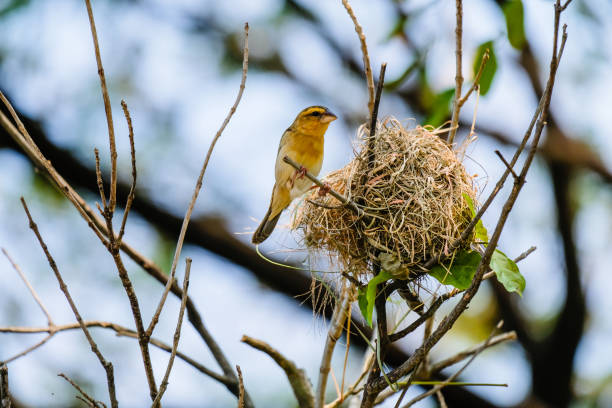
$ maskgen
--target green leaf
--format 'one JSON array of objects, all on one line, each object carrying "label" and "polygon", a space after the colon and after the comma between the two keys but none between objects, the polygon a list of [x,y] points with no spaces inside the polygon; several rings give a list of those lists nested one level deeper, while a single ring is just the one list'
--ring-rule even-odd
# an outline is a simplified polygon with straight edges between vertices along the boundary
[{"label": "green leaf", "polygon": [[521,296],[526,284],[525,278],[521,274],[518,267],[514,261],[509,258],[502,252],[496,249],[493,254],[490,262],[490,266],[493,271],[495,271],[498,281],[503,285],[508,292],[516,292]]},{"label": "green leaf", "polygon": [[[477,240],[483,242],[488,242],[488,232],[481,219],[479,219],[474,229]],[[472,198],[468,195],[464,193],[463,196],[467,203],[470,209],[472,217],[475,217],[476,215],[475,207]]]},{"label": "green leaf", "polygon": [[379,274],[371,279],[368,283],[366,287],[361,287],[358,292],[358,302],[360,310],[369,327],[372,327],[372,316],[375,302],[377,285],[386,281],[392,278],[392,276],[389,272],[382,270]]},{"label": "green leaf", "polygon": [[493,41],[488,41],[481,44],[478,48],[474,59],[473,68],[474,78],[475,78],[479,70],[483,56],[487,49],[489,50],[489,58],[483,70],[480,80],[480,94],[484,96],[489,91],[497,69],[497,63],[493,45]]},{"label": "green leaf", "polygon": [[439,126],[446,121],[450,114],[451,103],[454,97],[455,88],[449,88],[435,95],[435,97],[431,106],[429,109],[428,116],[425,121],[425,124],[431,125],[435,127]]},{"label": "green leaf", "polygon": [[522,0],[510,0],[505,3],[502,8],[506,22],[508,38],[511,45],[516,49],[521,50],[526,45],[526,40],[524,26],[524,14]]},{"label": "green leaf", "polygon": [[439,264],[433,267],[429,273],[432,276],[443,284],[453,286],[458,289],[463,290],[467,289],[470,285],[481,259],[481,256],[478,252],[465,250],[466,251],[461,252],[448,264]]}]

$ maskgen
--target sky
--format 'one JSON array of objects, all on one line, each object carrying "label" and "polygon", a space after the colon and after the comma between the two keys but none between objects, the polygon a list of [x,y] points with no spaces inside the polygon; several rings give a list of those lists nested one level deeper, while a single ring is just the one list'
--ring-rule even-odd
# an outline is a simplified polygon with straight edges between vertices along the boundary
[{"label": "sky", "polygon": [[[280,1],[193,1],[95,2],[94,9],[118,138],[120,177],[129,177],[129,144],[119,101],[127,101],[134,122],[140,185],[153,200],[178,215],[183,215],[207,148],[238,92],[240,72],[224,69],[219,38],[201,36],[186,29],[185,13],[214,17],[224,29],[239,32],[245,20],[251,24],[251,54],[266,55],[276,41],[288,68],[308,85],[307,89],[280,75],[250,70],[242,102],[214,151],[195,214],[222,214],[237,237],[247,242],[267,208],[278,141],[299,110],[308,105],[324,104],[333,111],[365,115],[367,97],[365,83],[348,77],[330,50],[308,24],[294,18],[280,23],[270,19],[280,8]],[[36,1],[2,19],[0,81],[17,108],[42,120],[52,141],[75,152],[84,162],[93,163],[93,147],[99,147],[104,168],[108,168],[106,127],[85,7],[79,0],[58,0],[52,2]],[[24,195],[83,315],[89,320],[111,320],[130,327],[133,323],[111,258],[73,209],[52,194],[41,194],[31,168],[23,158],[6,149],[0,152],[0,243],[23,269],[58,323],[74,321],[20,208],[19,197]],[[280,369],[266,356],[238,342],[243,333],[269,342],[307,371],[315,383],[326,332],[324,323],[294,301],[263,287],[248,272],[198,248],[187,246],[182,255],[194,258],[190,291],[208,326],[234,364],[240,364],[253,399],[262,406],[292,397]],[[612,22],[598,16],[594,25],[579,11],[579,2],[564,15],[570,36],[559,73],[552,108],[566,129],[596,147],[605,164],[612,166],[607,114],[612,102],[611,52]],[[587,394],[598,380],[612,374],[612,357],[608,340],[612,334],[609,264],[612,195],[594,176],[581,176],[576,233],[590,317],[576,357],[577,388]],[[501,240],[501,247],[512,258],[534,244],[539,249],[520,265],[528,284],[519,306],[536,319],[550,319],[563,301],[561,246],[555,231],[554,203],[545,167],[537,160]],[[478,100],[477,120],[488,127],[499,128],[519,139],[535,106],[523,74],[511,63],[516,53],[503,39],[503,16],[486,1],[465,3],[465,64],[468,68],[477,44],[488,39],[498,39],[498,74],[489,95]],[[106,398],[102,370],[79,332],[59,334],[41,349],[9,365],[13,394],[31,406],[63,405],[73,390],[56,373],[63,372],[90,386],[97,398]],[[454,84],[453,26],[455,13],[451,2],[432,2],[410,29],[416,44],[428,44],[429,82],[439,91]],[[464,374],[469,381],[508,382],[509,388],[472,389],[499,404],[519,403],[529,390],[530,372],[519,346],[504,345],[482,354]],[[397,41],[385,41],[394,10],[386,3],[361,1],[351,3],[367,35],[373,67],[388,61],[387,79],[398,77],[411,60]],[[149,399],[136,342],[100,330],[93,331],[105,354],[115,365],[119,398],[127,406],[143,406]],[[165,399],[171,405],[188,406],[205,399],[210,407],[233,406],[234,398],[222,387],[177,360]],[[47,322],[6,260],[0,258],[0,325],[42,326]],[[504,169],[492,151],[498,147],[509,158],[511,151],[482,136],[468,148],[467,170],[478,175],[483,198]],[[127,226],[126,240],[163,265],[174,245],[134,213]],[[341,120],[332,123],[326,136],[323,175],[349,162],[357,130]],[[549,57],[552,27],[550,1],[526,1],[526,31],[537,53]],[[339,1],[317,1],[313,9],[336,39],[359,56],[359,47],[353,26]],[[146,321],[153,311],[163,289],[128,262]],[[434,356],[446,356],[483,339],[459,330],[434,349]],[[187,322],[179,347],[211,367],[215,364]],[[282,227],[261,248],[266,255],[296,247],[297,237]],[[41,337],[1,334],[0,360],[23,349]],[[170,342],[178,310],[178,300],[170,299],[155,335]],[[380,113],[407,120],[412,116],[393,97],[382,99]],[[484,287],[466,316],[479,316],[493,292]],[[154,368],[161,377],[168,354],[153,350]],[[362,356],[352,349],[348,377],[356,377]],[[499,199],[483,221],[492,227],[501,206]],[[342,371],[343,347],[338,348],[333,362],[336,375]],[[471,99],[462,112],[470,121],[476,106]],[[406,7],[417,9],[431,3],[417,0]],[[611,8],[604,0],[597,2],[598,11]],[[286,213],[279,223],[287,225],[290,215]],[[418,336],[405,344],[415,347]],[[426,400],[417,407],[433,406]],[[605,401],[612,401],[609,387]]]}]

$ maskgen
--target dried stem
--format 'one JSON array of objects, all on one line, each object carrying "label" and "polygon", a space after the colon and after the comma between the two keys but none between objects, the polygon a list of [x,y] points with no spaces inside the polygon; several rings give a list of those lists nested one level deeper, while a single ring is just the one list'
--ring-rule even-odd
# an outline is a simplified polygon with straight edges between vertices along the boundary
[{"label": "dried stem", "polygon": [[[158,321],[166,299],[174,280],[176,269],[181,252],[185,237],[186,231],[190,221],[191,215],[203,183],[203,179],[213,150],[217,142],[236,110],[244,91],[248,68],[248,38],[249,26],[247,22],[244,27],[245,35],[243,54],[242,76],[237,96],[233,105],[213,139],[210,145],[194,189],[192,197],[182,224],[171,268],[170,275],[156,310],[146,332],[148,336],[151,336]],[[236,377],[231,367],[227,361],[222,362],[218,360],[225,374],[229,376]]]},{"label": "dried stem", "polygon": [[96,28],[91,4],[90,0],[85,0],[94,46],[95,55],[97,64],[105,110],[109,139],[111,166],[111,175],[110,188],[109,207],[111,212],[115,210],[116,200],[117,172],[117,155],[111,105],[101,58]]},{"label": "dried stem", "polygon": [[125,209],[123,215],[119,234],[117,240],[121,243],[125,231],[125,227],[129,213],[135,197],[135,192],[137,176],[134,135],[133,127],[131,117],[126,102],[122,100],[121,103],[128,127],[129,132],[128,135],[130,143],[131,162],[132,170],[132,182],[126,203]]},{"label": "dried stem", "polygon": [[82,330],[90,345],[93,352],[97,357],[106,372],[107,380],[107,384],[112,408],[118,407],[115,390],[114,377],[114,372],[112,363],[106,360],[103,356],[84,323],[78,310],[60,273],[58,268],[45,243],[38,229],[37,225],[32,218],[26,203],[22,196],[21,201],[29,222],[30,227],[36,236],[40,245],[44,252],[49,264],[57,279],[61,290],[64,294]]},{"label": "dried stem", "polygon": [[245,389],[243,379],[242,372],[239,365],[236,365],[236,370],[238,375],[239,385],[239,393],[238,404],[238,408],[245,408],[245,404],[244,399]]},{"label": "dried stem", "polygon": [[[335,198],[352,211],[357,215],[362,217],[365,213],[356,203],[340,194],[333,189],[329,189],[328,193]],[[328,187],[316,177],[306,170],[304,176],[312,181],[316,185],[320,188],[328,189]],[[296,170],[300,170],[302,166],[287,156],[283,156],[283,161],[288,164],[295,168]]]},{"label": "dried stem", "polygon": [[303,370],[298,368],[294,363],[286,358],[282,354],[265,342],[243,335],[241,341],[256,349],[262,351],[270,356],[284,371],[289,381],[293,391],[297,399],[300,408],[310,408],[314,407],[314,395],[310,381]]},{"label": "dried stem", "polygon": [[186,258],[185,272],[183,284],[183,293],[176,327],[173,339],[173,344],[169,360],[164,377],[160,385],[159,391],[152,405],[154,407],[159,407],[161,399],[167,388],[169,376],[176,356],[179,343],[182,324],[186,305],[189,282],[190,271],[192,262],[191,258]]},{"label": "dried stem", "polygon": [[481,76],[488,61],[490,57],[488,48],[483,55],[477,74],[470,88],[466,94],[460,99],[458,105],[460,109],[467,101],[472,93],[478,88],[480,81]]},{"label": "dried stem", "polygon": [[325,404],[324,400],[327,380],[331,366],[331,360],[335,346],[342,333],[354,296],[354,288],[350,285],[343,283],[339,299],[335,305],[328,332],[319,370],[319,376],[316,391],[315,404],[315,408],[322,408]]},{"label": "dried stem", "polygon": [[58,376],[63,378],[75,388],[81,395],[83,399],[82,400],[86,403],[92,407],[97,408],[101,406],[105,406],[105,404],[101,403],[100,403],[87,394],[78,384],[63,373],[59,373]]},{"label": "dried stem", "polygon": [[462,71],[462,19],[463,15],[462,0],[456,0],[456,27],[455,31],[456,47],[455,51],[456,59],[455,91],[454,104],[451,121],[450,132],[448,139],[448,145],[452,147],[454,140],[458,126],[460,108],[461,108],[460,102],[462,91],[463,80]]},{"label": "dried stem", "polygon": [[[80,323],[70,323],[72,324],[59,325],[52,327],[0,327],[0,333],[32,334],[37,333],[51,333],[44,339],[48,339],[58,333],[71,330],[80,329]],[[200,372],[229,387],[234,385],[233,381],[207,368],[182,352],[178,351],[175,355]],[[89,328],[103,328],[112,330],[116,332],[118,336],[133,338],[138,340],[138,335],[136,331],[111,322],[99,321],[85,321],[84,325]],[[173,350],[171,346],[157,339],[151,338],[150,343],[160,349],[169,353]],[[13,361],[16,358],[11,358],[5,362]],[[23,356],[28,353],[22,352]]]},{"label": "dried stem", "polygon": [[55,325],[52,318],[50,314],[42,302],[40,298],[35,290],[30,283],[25,275],[17,264],[13,260],[5,249],[1,248],[2,252],[9,261],[14,269],[18,274],[30,292],[32,296],[46,317],[49,326],[53,327]]},{"label": "dried stem", "polygon": [[370,62],[366,41],[365,35],[362,28],[357,19],[352,8],[347,0],[342,0],[342,3],[350,17],[355,27],[355,30],[358,35],[361,46],[362,53],[369,98],[368,101],[368,109],[371,118],[373,116],[374,108],[374,82]]},{"label": "dried stem", "polygon": [[500,159],[507,168],[511,173],[515,180],[516,181],[520,180],[519,179],[518,175],[516,174],[514,170],[511,166],[503,156],[499,150],[495,150],[495,153]]},{"label": "dried stem", "polygon": [[335,400],[332,402],[325,405],[324,408],[336,408],[340,406],[343,402],[347,400],[347,397],[358,394],[363,389],[360,385],[370,370],[372,366],[375,362],[376,355],[374,353],[370,353],[366,359],[361,373],[354,383]]},{"label": "dried stem", "polygon": [[481,348],[491,347],[504,342],[516,340],[517,338],[516,332],[510,331],[487,339],[481,344],[456,354],[456,355],[440,361],[431,365],[430,369],[430,373],[433,377],[444,369],[480,352]]},{"label": "dried stem", "polygon": [[[415,330],[423,324],[428,318],[432,317],[441,305],[447,300],[464,291],[456,289],[453,290],[442,295],[434,300],[427,311],[421,314],[415,321],[405,328],[395,333],[390,334],[389,338],[391,342],[397,341]],[[537,249],[534,245],[513,260],[516,263],[522,261],[534,251]],[[488,272],[485,273],[482,280],[486,280],[496,276],[494,271],[489,268]]]},{"label": "dried stem", "polygon": [[467,368],[482,351],[488,347],[496,330],[500,329],[503,322],[500,321],[493,332],[489,336],[485,342],[477,349],[473,352],[470,359],[457,371],[443,382],[433,387],[429,390],[417,396],[404,405],[403,408],[407,408],[413,405],[417,402],[427,397],[436,393],[453,381]]},{"label": "dried stem", "polygon": [[[106,248],[110,245],[104,236],[109,236],[105,220],[99,216],[62,176],[58,173],[49,160],[44,157],[27,132],[19,118],[15,115],[14,119],[21,131],[0,111],[0,124],[21,148],[33,163],[35,167],[41,169],[45,173],[56,188],[69,200]],[[188,297],[187,306],[188,318],[194,328],[207,345],[218,364],[223,367],[229,367],[224,353],[204,325],[202,317],[192,300]],[[151,260],[147,258],[131,246],[123,241],[119,243],[120,249],[149,274],[164,285],[169,281],[168,276]],[[232,394],[238,396],[238,383],[236,377],[222,377],[219,381],[223,383]],[[171,288],[172,293],[178,297],[182,297],[182,289],[173,281]],[[0,98],[10,112],[15,112],[12,106],[0,91]],[[252,408],[252,403],[247,399],[247,406]],[[214,378],[215,373],[209,374]]]}]

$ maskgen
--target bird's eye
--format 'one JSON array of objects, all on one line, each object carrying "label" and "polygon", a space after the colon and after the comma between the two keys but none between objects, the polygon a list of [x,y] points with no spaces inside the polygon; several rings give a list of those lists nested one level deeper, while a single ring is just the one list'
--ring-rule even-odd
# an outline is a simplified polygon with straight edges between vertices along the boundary
[{"label": "bird's eye", "polygon": [[316,117],[321,116],[321,112],[319,111],[315,111],[313,112],[309,115]]}]

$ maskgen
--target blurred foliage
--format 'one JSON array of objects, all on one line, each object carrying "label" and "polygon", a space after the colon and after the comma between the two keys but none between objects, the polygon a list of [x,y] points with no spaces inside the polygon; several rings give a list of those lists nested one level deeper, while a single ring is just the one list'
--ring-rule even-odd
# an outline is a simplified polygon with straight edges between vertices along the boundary
[{"label": "blurred foliage", "polygon": [[16,11],[26,6],[30,3],[30,0],[9,0],[4,2],[0,2],[0,18],[4,17],[11,13]]},{"label": "blurred foliage", "polygon": [[508,38],[511,45],[520,51],[526,44],[526,40],[524,26],[524,18],[523,5],[521,0],[510,0],[503,5],[502,8],[505,18]]}]

